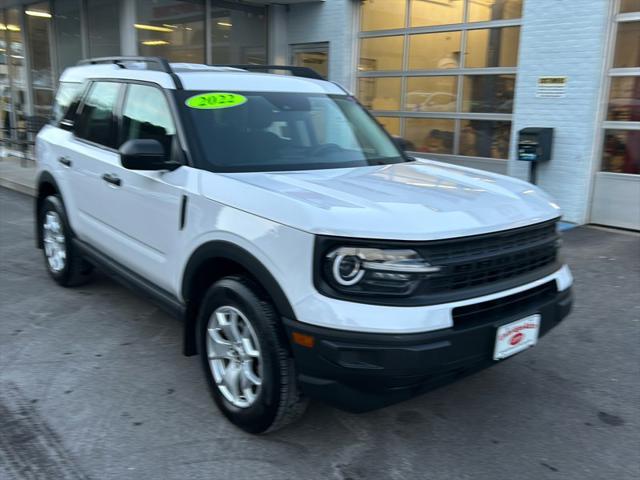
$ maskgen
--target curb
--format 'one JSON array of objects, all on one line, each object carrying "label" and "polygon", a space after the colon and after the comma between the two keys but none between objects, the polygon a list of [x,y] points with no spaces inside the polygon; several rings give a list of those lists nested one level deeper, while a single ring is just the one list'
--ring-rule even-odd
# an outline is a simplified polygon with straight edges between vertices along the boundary
[{"label": "curb", "polygon": [[35,187],[16,182],[5,178],[0,177],[0,187],[1,187],[34,197],[36,196],[36,191]]}]

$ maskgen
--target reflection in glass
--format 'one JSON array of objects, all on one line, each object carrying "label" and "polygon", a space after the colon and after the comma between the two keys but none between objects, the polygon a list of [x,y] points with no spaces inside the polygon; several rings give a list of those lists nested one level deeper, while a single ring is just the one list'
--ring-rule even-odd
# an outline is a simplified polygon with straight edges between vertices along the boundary
[{"label": "reflection in glass", "polygon": [[411,27],[440,25],[462,23],[463,8],[464,0],[450,0],[446,1],[422,0],[411,0]]},{"label": "reflection in glass", "polygon": [[495,20],[520,18],[522,15],[522,0],[472,0],[468,2],[468,22],[488,21]]},{"label": "reflection in glass", "polygon": [[640,22],[619,22],[618,27],[613,66],[615,68],[623,68],[640,67]]},{"label": "reflection in glass", "polygon": [[391,36],[387,37],[369,38],[361,39],[360,50],[359,71],[401,70],[402,66],[402,57],[403,53],[404,37],[400,36]]},{"label": "reflection in glass", "polygon": [[407,92],[405,97],[404,108],[407,111],[424,112],[454,112],[456,109],[457,87],[457,78],[454,76],[430,76],[428,77],[409,77],[407,80]]},{"label": "reflection in glass", "polygon": [[151,56],[161,56],[171,61],[200,63],[204,62],[204,5],[202,0],[183,1],[179,0],[138,0],[137,7],[136,27],[139,43],[138,48],[140,55]]},{"label": "reflection in glass", "polygon": [[465,67],[474,68],[499,67],[515,67],[517,63],[520,27],[506,27],[501,28],[470,30],[467,35],[467,47],[465,59]]},{"label": "reflection in glass", "polygon": [[460,144],[459,149],[461,155],[480,157],[503,159],[508,159],[511,126],[511,122],[505,121],[473,120],[463,120],[461,124]]},{"label": "reflection in glass", "polygon": [[146,139],[157,140],[163,147],[165,155],[169,156],[176,131],[169,106],[163,92],[158,88],[146,85],[129,85],[122,113],[121,140],[126,141],[136,139]]},{"label": "reflection in glass", "polygon": [[400,110],[401,82],[401,78],[395,77],[382,77],[370,78],[359,78],[358,89],[358,97],[360,101],[368,110],[381,111],[387,110],[394,111]]},{"label": "reflection in glass", "polygon": [[50,53],[50,39],[51,17],[47,1],[30,5],[25,12],[25,17],[29,41],[29,51],[31,66],[31,77],[33,89],[33,110],[35,116],[47,118],[51,115],[53,99],[53,86],[52,69]]},{"label": "reflection in glass", "polygon": [[490,113],[511,113],[513,109],[513,104],[515,84],[515,75],[468,75],[464,77],[463,90],[463,111],[467,112]]},{"label": "reflection in glass", "polygon": [[65,68],[75,65],[82,57],[81,35],[80,12],[80,2],[77,0],[55,0],[54,7],[54,16],[56,51],[59,71],[62,72]]},{"label": "reflection in glass", "polygon": [[400,136],[401,128],[401,119],[396,117],[391,117],[379,116],[375,118],[378,120],[378,121],[385,129],[390,135],[395,136]]},{"label": "reflection in glass", "polygon": [[8,57],[6,37],[6,24],[4,16],[4,10],[0,9],[0,24],[5,25],[5,30],[0,30],[0,142],[10,137],[11,133],[10,129],[11,123],[10,114],[11,116],[11,100],[9,88],[8,65],[7,66]]},{"label": "reflection in glass", "polygon": [[453,154],[455,120],[435,119],[407,118],[405,121],[405,133],[404,138],[415,146],[415,151],[419,152],[443,154]]},{"label": "reflection in glass", "polygon": [[12,86],[8,96],[10,100],[8,103],[8,115],[4,118],[9,123],[4,126],[12,132],[13,140],[24,139],[24,130],[27,125],[26,121],[28,114],[26,100],[26,89],[27,87],[26,76],[25,53],[23,33],[20,27],[20,16],[18,8],[6,9],[6,30],[9,76],[12,81]]},{"label": "reflection in glass", "polygon": [[609,172],[633,174],[640,174],[640,131],[635,130],[605,130],[604,147],[602,165],[602,170]]},{"label": "reflection in glass", "polygon": [[329,70],[328,48],[314,50],[300,50],[292,52],[293,64],[296,66],[311,68],[325,78],[328,78]]},{"label": "reflection in glass", "polygon": [[622,121],[640,121],[640,76],[635,77],[612,77],[609,98],[607,120]]},{"label": "reflection in glass", "polygon": [[620,7],[620,13],[640,12],[640,0],[621,0]]},{"label": "reflection in glass", "polygon": [[113,0],[86,0],[86,10],[92,14],[87,15],[87,25],[89,40],[89,57],[115,56],[120,55],[120,46],[119,9],[114,4]]},{"label": "reflection in glass", "polygon": [[119,96],[121,84],[114,82],[97,82],[92,84],[88,97],[84,100],[82,109],[81,118],[77,124],[76,131],[77,136],[98,144],[113,148],[117,148],[117,127],[114,114],[115,109]]},{"label": "reflection in glass", "polygon": [[461,33],[458,31],[451,32],[411,35],[409,42],[409,69],[414,70],[445,69],[459,68],[460,64],[460,45]]},{"label": "reflection in glass", "polygon": [[406,0],[363,0],[361,8],[361,31],[381,30],[385,29],[400,28],[404,27],[406,6]]},{"label": "reflection in glass", "polygon": [[211,14],[212,48],[213,64],[267,64],[267,17],[265,8],[238,4],[227,7],[213,7]]}]

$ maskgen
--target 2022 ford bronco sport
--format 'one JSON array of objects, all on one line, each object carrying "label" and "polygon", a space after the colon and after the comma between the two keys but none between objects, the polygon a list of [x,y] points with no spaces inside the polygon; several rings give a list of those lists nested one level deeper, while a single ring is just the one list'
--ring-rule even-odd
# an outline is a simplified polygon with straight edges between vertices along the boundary
[{"label": "2022 ford bronco sport", "polygon": [[308,396],[354,411],[364,411],[393,403],[493,364],[532,345],[566,316],[571,308],[571,272],[559,259],[558,208],[544,192],[520,180],[406,156],[371,116],[340,86],[314,77],[313,73],[293,68],[294,76],[258,73],[237,68],[168,63],[158,58],[110,58],[89,60],[62,73],[52,122],[38,134],[36,146],[38,160],[37,239],[52,278],[64,287],[81,283],[97,265],[184,319],[184,350],[187,355],[199,353],[215,401],[227,418],[246,431],[256,433],[277,429],[302,413]]}]

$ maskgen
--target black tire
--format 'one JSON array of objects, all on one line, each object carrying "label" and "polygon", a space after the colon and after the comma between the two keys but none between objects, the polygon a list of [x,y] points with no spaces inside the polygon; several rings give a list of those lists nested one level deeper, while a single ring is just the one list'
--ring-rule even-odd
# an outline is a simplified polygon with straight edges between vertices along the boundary
[{"label": "black tire", "polygon": [[93,270],[93,266],[83,259],[71,241],[72,235],[68,222],[64,206],[59,196],[52,195],[45,198],[39,212],[38,219],[41,238],[45,238],[44,226],[48,212],[55,212],[60,220],[64,237],[64,244],[66,252],[66,259],[63,268],[54,271],[47,257],[46,250],[43,245],[43,254],[46,269],[50,275],[59,285],[66,287],[77,286],[86,283],[90,278]]},{"label": "black tire", "polygon": [[[240,276],[230,276],[219,280],[208,289],[200,306],[198,317],[198,344],[204,372],[214,400],[227,419],[244,431],[255,434],[271,432],[281,428],[302,416],[308,403],[298,390],[293,359],[288,348],[287,340],[272,304],[250,280]],[[240,310],[251,324],[256,334],[261,352],[262,374],[262,384],[255,400],[250,406],[242,408],[233,405],[222,393],[215,382],[207,354],[207,328],[209,320],[215,310],[223,306],[230,306]]]}]

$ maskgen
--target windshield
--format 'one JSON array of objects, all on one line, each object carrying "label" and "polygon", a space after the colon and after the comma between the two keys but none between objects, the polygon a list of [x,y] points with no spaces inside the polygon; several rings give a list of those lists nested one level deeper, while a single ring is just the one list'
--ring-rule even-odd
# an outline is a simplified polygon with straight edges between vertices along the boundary
[{"label": "windshield", "polygon": [[266,92],[224,92],[178,91],[178,100],[202,152],[198,159],[199,167],[214,171],[237,172],[298,170],[340,168],[396,163],[406,161],[393,141],[377,122],[353,98],[343,95]]}]

